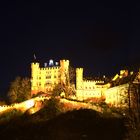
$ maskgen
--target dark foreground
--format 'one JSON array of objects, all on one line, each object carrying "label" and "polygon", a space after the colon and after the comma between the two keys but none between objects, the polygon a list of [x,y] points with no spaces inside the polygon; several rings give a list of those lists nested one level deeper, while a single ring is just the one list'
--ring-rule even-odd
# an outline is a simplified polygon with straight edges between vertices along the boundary
[{"label": "dark foreground", "polygon": [[85,140],[122,140],[124,136],[124,131],[123,120],[120,118],[108,118],[100,116],[98,113],[92,110],[79,110],[77,111],[67,112],[66,114],[62,114],[48,121],[42,121],[37,123],[30,121],[29,122],[29,118],[25,116],[14,120],[7,124],[0,125],[0,139],[3,140],[33,140]]}]

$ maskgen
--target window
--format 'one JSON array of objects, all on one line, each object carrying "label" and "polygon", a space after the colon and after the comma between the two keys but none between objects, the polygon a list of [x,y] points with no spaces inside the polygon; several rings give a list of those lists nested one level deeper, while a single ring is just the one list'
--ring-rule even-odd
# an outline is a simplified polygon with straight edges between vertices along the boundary
[{"label": "window", "polygon": [[128,101],[129,100],[125,99],[125,103],[128,103]]},{"label": "window", "polygon": [[50,76],[46,76],[46,79],[50,79],[52,77]]},{"label": "window", "polygon": [[50,85],[51,83],[51,81],[47,81],[46,84],[46,85]]}]

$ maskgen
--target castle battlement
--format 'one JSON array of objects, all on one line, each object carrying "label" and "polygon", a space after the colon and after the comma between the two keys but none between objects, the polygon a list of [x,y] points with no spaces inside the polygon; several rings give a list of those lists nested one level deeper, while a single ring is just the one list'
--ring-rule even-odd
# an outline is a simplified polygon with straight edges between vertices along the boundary
[{"label": "castle battlement", "polygon": [[69,60],[62,59],[64,60],[60,60],[60,62],[64,62],[69,63]]},{"label": "castle battlement", "polygon": [[56,66],[52,67],[44,67],[39,69],[42,70],[46,70],[44,71],[49,70],[59,70],[60,67]]},{"label": "castle battlement", "polygon": [[83,68],[76,68],[77,71],[83,71]]},{"label": "castle battlement", "polygon": [[37,62],[33,62],[32,65],[40,66],[39,65],[39,63]]},{"label": "castle battlement", "polygon": [[40,68],[40,70],[44,70],[43,71],[47,69],[45,68]]},{"label": "castle battlement", "polygon": [[97,81],[91,80],[83,80],[83,82],[88,83],[95,83]]}]

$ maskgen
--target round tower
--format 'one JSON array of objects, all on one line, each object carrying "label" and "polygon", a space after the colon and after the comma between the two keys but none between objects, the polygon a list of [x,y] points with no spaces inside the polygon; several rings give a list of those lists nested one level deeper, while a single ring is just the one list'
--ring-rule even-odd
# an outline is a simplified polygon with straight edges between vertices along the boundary
[{"label": "round tower", "polygon": [[76,89],[82,89],[83,87],[83,68],[76,68]]}]

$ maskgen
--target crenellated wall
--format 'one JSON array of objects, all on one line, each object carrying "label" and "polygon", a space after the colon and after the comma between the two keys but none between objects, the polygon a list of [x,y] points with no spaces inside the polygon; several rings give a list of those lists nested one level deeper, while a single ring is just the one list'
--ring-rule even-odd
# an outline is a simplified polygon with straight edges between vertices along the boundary
[{"label": "crenellated wall", "polygon": [[82,100],[89,98],[90,98],[94,97],[99,98],[103,96],[104,96],[103,93],[104,89],[106,89],[106,88],[104,85],[103,87],[104,81],[90,80],[83,80],[83,68],[77,68],[76,71],[76,93],[77,99]]},{"label": "crenellated wall", "polygon": [[6,105],[0,106],[0,114],[8,110],[16,109],[22,111],[23,113],[29,109],[35,106],[36,102],[40,101],[44,101],[45,99],[49,100],[50,98],[51,97],[42,96],[38,96],[40,97],[36,97],[29,100],[24,101],[24,102],[12,104],[10,105]]},{"label": "crenellated wall", "polygon": [[33,107],[35,103],[33,99],[32,99],[25,101],[21,103],[17,103],[9,105],[0,106],[0,113],[4,112],[5,111],[15,109],[23,111],[23,112],[32,107]]}]

